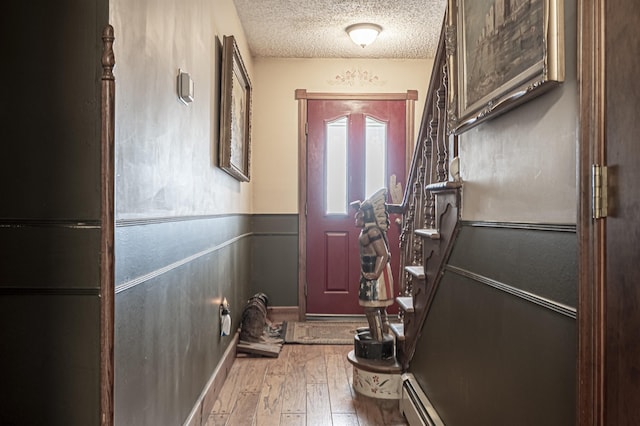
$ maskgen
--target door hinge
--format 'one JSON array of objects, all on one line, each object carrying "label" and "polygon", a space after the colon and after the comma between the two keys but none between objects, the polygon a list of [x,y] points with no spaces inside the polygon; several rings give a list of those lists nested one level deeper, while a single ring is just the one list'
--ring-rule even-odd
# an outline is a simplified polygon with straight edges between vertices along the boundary
[{"label": "door hinge", "polygon": [[595,164],[592,167],[592,219],[598,219],[607,217],[607,208],[608,210],[607,199],[608,194],[607,187],[607,167]]},{"label": "door hinge", "polygon": [[306,281],[305,280],[304,287],[304,295],[306,298],[307,294],[307,291],[308,285]]},{"label": "door hinge", "polygon": [[308,126],[309,128],[308,122],[305,122],[305,135],[308,135]]}]

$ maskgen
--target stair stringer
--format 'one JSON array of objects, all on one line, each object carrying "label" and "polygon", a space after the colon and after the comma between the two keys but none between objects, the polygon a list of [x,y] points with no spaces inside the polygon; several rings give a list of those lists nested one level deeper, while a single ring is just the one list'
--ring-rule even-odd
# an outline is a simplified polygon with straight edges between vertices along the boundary
[{"label": "stair stringer", "polygon": [[440,239],[435,240],[423,237],[423,251],[424,280],[418,283],[414,283],[412,290],[414,312],[410,316],[405,314],[404,331],[404,340],[402,350],[399,356],[399,361],[406,372],[412,359],[425,322],[442,277],[447,263],[458,235],[460,227],[460,183],[444,182],[441,184],[429,185],[431,191],[435,194],[437,217],[440,233]]}]

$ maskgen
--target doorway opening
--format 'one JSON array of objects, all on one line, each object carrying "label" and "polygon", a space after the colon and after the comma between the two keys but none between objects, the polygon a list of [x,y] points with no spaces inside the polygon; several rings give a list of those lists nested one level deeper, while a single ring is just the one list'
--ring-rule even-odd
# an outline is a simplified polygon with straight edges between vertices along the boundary
[{"label": "doorway opening", "polygon": [[[351,316],[363,314],[358,302],[357,289],[359,280],[358,237],[359,230],[355,224],[349,202],[363,200],[382,186],[389,188],[392,182],[404,183],[414,144],[414,124],[416,91],[386,94],[349,94],[309,93],[304,90],[297,90],[299,124],[298,128],[299,148],[299,270],[298,285],[300,321],[309,316]],[[394,275],[398,276],[399,254],[393,255],[398,248],[399,226],[395,225],[396,216],[392,214],[389,241],[392,252],[392,268],[395,262]]]}]

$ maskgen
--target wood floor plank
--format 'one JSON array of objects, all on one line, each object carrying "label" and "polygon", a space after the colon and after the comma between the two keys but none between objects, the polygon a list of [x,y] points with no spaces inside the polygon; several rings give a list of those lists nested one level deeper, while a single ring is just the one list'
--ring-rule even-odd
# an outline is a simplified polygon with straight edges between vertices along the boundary
[{"label": "wood floor plank", "polygon": [[305,347],[308,345],[294,344],[290,344],[286,346],[288,346],[292,349],[289,350],[291,350],[289,358],[296,357],[304,356],[306,352],[306,351]]},{"label": "wood floor plank", "polygon": [[262,391],[260,395],[256,412],[256,420],[255,424],[258,426],[265,426],[278,425],[280,421],[283,401],[282,398],[285,380],[285,375],[267,375],[264,380]]},{"label": "wood floor plank", "polygon": [[237,362],[239,360],[235,359],[233,364],[225,381],[213,406],[212,413],[215,414],[228,414],[232,412],[239,392],[238,382],[241,380],[241,372],[242,368],[241,364]]},{"label": "wood floor plank", "polygon": [[235,359],[227,379],[224,384],[216,401],[214,404],[212,412],[218,414],[231,413],[239,394],[243,392],[255,393],[259,393],[261,390],[269,359],[245,357]]},{"label": "wood floor plank", "polygon": [[332,426],[331,410],[328,387],[326,384],[318,383],[307,384],[306,398],[307,402],[306,410],[307,416],[307,424],[317,426]]},{"label": "wood floor plank", "polygon": [[242,365],[239,374],[243,375],[238,382],[240,392],[255,393],[259,393],[262,387],[262,383],[270,362],[273,359],[258,357],[253,358],[245,358],[236,360]]},{"label": "wood floor plank", "polygon": [[306,426],[306,415],[304,414],[282,413],[279,426]]},{"label": "wood floor plank", "polygon": [[322,350],[312,350],[313,345],[306,345],[309,350],[306,356],[305,371],[306,383],[326,384],[327,380],[326,367],[324,353]]},{"label": "wood floor plank", "polygon": [[353,349],[353,345],[327,345],[327,349],[325,353],[332,354],[338,354],[342,356],[344,369],[347,375],[349,385],[352,383],[352,376],[353,370],[352,365],[348,362],[347,357],[348,353]]},{"label": "wood floor plank", "polygon": [[238,399],[234,409],[227,422],[227,426],[246,426],[253,425],[259,398],[259,393],[253,392],[243,392],[238,395]]},{"label": "wood floor plank", "polygon": [[373,403],[373,400],[356,394],[354,399],[358,420],[361,426],[365,426],[384,425],[384,418],[381,411],[377,405]]},{"label": "wood floor plank", "polygon": [[287,372],[287,365],[292,345],[288,345],[284,344],[277,359],[272,360],[269,364],[267,371],[267,375],[285,375]]},{"label": "wood floor plank", "polygon": [[356,413],[352,398],[351,390],[351,386],[348,380],[344,364],[345,356],[340,354],[330,354],[325,355],[326,365],[326,371],[331,408],[331,413]]},{"label": "wood floor plank", "polygon": [[351,385],[353,369],[346,356],[353,348],[348,345],[284,345],[279,358],[269,358],[240,355],[234,362],[210,414],[204,416],[206,426],[239,426],[280,425],[284,426],[327,425],[363,426],[372,425],[396,426],[408,425],[399,410],[397,401],[372,399],[355,393]]},{"label": "wood floor plank", "polygon": [[206,421],[205,426],[226,426],[227,422],[228,419],[230,415],[228,414],[210,414]]},{"label": "wood floor plank", "polygon": [[304,368],[303,364],[296,363],[291,361],[293,358],[293,352],[290,356],[290,361],[287,368],[288,372],[286,376],[283,394],[283,398],[282,413],[306,413],[306,385]]},{"label": "wood floor plank", "polygon": [[332,416],[333,426],[359,426],[358,418],[356,414],[333,413]]},{"label": "wood floor plank", "polygon": [[344,364],[348,382],[351,386],[351,392],[354,397],[355,395],[355,391],[354,391],[352,386],[353,382],[353,367],[348,361],[344,363]]}]

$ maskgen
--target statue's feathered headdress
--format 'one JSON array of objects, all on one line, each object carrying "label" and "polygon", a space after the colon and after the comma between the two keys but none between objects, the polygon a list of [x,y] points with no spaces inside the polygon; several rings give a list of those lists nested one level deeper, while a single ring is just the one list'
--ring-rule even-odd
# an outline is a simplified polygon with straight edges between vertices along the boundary
[{"label": "statue's feathered headdress", "polygon": [[381,188],[363,202],[357,201],[351,203],[351,206],[364,212],[365,222],[375,221],[376,225],[385,231],[389,228],[389,219],[386,202],[387,190],[386,188]]}]

